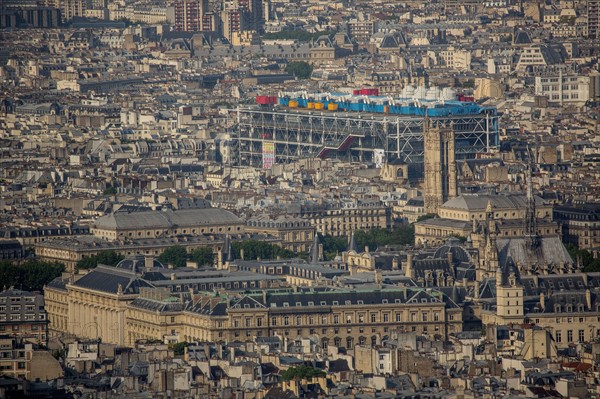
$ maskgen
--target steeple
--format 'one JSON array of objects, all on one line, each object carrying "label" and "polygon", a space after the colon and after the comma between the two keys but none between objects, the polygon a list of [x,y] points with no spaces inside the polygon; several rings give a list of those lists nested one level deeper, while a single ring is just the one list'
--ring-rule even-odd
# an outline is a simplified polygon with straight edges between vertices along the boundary
[{"label": "steeple", "polygon": [[311,263],[317,263],[321,260],[320,257],[319,245],[320,245],[318,234],[316,231],[315,233],[312,245],[311,244],[310,250],[309,259]]},{"label": "steeple", "polygon": [[351,234],[348,246],[348,251],[353,251],[357,253],[358,253],[357,247],[354,236],[354,231],[352,231]]},{"label": "steeple", "polygon": [[526,190],[526,203],[525,226],[525,237],[527,248],[533,250],[539,247],[540,241],[537,232],[537,220],[535,203],[535,199],[533,195],[532,177],[533,159],[529,146],[527,149],[529,160],[528,167],[527,165]]},{"label": "steeple", "polygon": [[236,259],[235,258],[233,254],[233,251],[231,241],[229,234],[227,234],[224,241],[223,250],[224,257],[223,262],[231,262]]}]

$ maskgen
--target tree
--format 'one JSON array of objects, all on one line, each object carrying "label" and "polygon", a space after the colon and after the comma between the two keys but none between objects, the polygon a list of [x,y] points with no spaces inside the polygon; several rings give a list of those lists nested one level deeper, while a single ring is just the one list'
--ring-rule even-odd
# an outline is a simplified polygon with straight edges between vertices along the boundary
[{"label": "tree", "polygon": [[117,193],[117,189],[114,187],[108,187],[103,191],[103,195],[116,195]]},{"label": "tree", "polygon": [[282,380],[287,381],[298,379],[299,380],[305,379],[307,380],[311,380],[316,377],[325,377],[326,373],[322,369],[311,367],[312,366],[300,365],[302,366],[292,367],[284,371],[281,375]]},{"label": "tree", "polygon": [[185,267],[188,259],[188,254],[186,250],[183,246],[179,245],[175,245],[168,248],[157,258],[161,263],[166,264],[171,264],[175,267]]},{"label": "tree", "polygon": [[324,235],[319,232],[319,242],[323,245],[323,249],[324,257],[328,260],[333,260],[337,254],[346,250],[348,245],[348,240],[346,236],[338,237],[334,237],[330,235]]},{"label": "tree", "polygon": [[324,35],[328,36],[336,32],[332,31],[321,31],[313,33],[308,32],[304,30],[285,30],[285,31],[265,33],[262,37],[263,40],[295,40],[299,42],[310,42],[315,40]]},{"label": "tree", "polygon": [[295,76],[300,79],[307,79],[311,76],[313,68],[309,63],[302,61],[294,61],[287,64],[286,68],[286,72],[290,74]]},{"label": "tree", "polygon": [[172,344],[171,348],[173,349],[175,357],[176,356],[180,356],[184,355],[185,351],[186,346],[187,348],[188,343],[185,341],[177,343],[173,344]]},{"label": "tree", "polygon": [[420,222],[425,220],[434,218],[437,216],[434,214],[429,213],[418,217],[416,221],[416,222]]},{"label": "tree", "polygon": [[190,254],[190,260],[199,263],[197,264],[203,266],[206,265],[212,265],[214,262],[214,253],[210,247],[203,247],[195,250]]},{"label": "tree", "polygon": [[42,291],[44,286],[63,273],[65,269],[64,265],[57,263],[44,262],[36,260],[29,260],[20,265],[6,261],[0,263],[0,280],[2,285],[6,288],[13,287],[28,291]]},{"label": "tree", "polygon": [[114,250],[106,250],[100,252],[97,254],[89,257],[83,258],[77,262],[76,267],[78,269],[91,269],[95,268],[99,264],[114,266],[124,259],[124,256],[115,252]]},{"label": "tree", "polygon": [[244,259],[256,260],[257,259],[273,259],[280,257],[283,259],[289,259],[297,256],[294,252],[284,249],[277,245],[256,240],[248,240],[244,241],[240,241],[232,243],[232,248],[236,257],[241,257],[241,249],[244,253]]},{"label": "tree", "polygon": [[364,230],[358,230],[354,233],[355,241],[359,251],[364,251],[367,246],[372,250],[382,246],[391,245],[412,245],[414,242],[414,226],[406,224],[404,224],[391,231],[391,232],[385,229],[379,228]]},{"label": "tree", "polygon": [[595,259],[592,253],[584,249],[579,249],[576,245],[572,244],[568,244],[566,247],[568,251],[575,263],[579,262],[582,267],[584,272],[600,272],[600,259]]}]

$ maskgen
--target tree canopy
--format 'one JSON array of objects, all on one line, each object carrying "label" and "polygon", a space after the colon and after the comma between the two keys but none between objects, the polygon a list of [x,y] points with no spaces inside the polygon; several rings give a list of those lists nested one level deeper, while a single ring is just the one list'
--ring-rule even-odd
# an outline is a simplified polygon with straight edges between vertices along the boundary
[{"label": "tree canopy", "polygon": [[175,357],[176,356],[180,356],[184,355],[185,351],[186,346],[187,348],[188,342],[184,341],[182,342],[176,343],[171,345],[172,350],[173,349]]},{"label": "tree canopy", "polygon": [[28,291],[42,291],[44,286],[64,272],[65,268],[63,264],[57,263],[44,262],[35,260],[29,260],[19,265],[8,261],[4,261],[0,262],[0,284],[5,288],[13,287]]},{"label": "tree canopy", "polygon": [[[358,251],[364,251],[366,246],[373,250],[379,247],[389,245],[412,245],[414,242],[414,225],[403,224],[397,227],[391,232],[385,229],[377,228],[372,229],[358,230],[354,232],[354,236]],[[328,260],[332,260],[336,255],[348,249],[348,237],[344,236],[340,237],[335,237],[328,235],[323,235],[319,233],[319,239],[323,247],[324,256]]]},{"label": "tree canopy", "polygon": [[358,251],[364,251],[367,245],[371,251],[379,247],[389,245],[412,245],[414,242],[414,226],[406,224],[397,227],[391,232],[385,229],[379,228],[364,230],[357,230],[354,234],[354,236]]},{"label": "tree canopy", "polygon": [[307,79],[311,76],[313,68],[309,63],[302,61],[294,61],[288,63],[286,67],[286,72],[297,77],[299,79]]},{"label": "tree canopy", "polygon": [[263,259],[275,259],[279,256],[283,259],[289,259],[297,256],[294,252],[284,249],[277,245],[257,240],[248,240],[244,241],[233,242],[232,247],[234,254],[237,258],[241,257],[241,251],[243,248],[244,255],[244,259],[250,260]]},{"label": "tree canopy", "polygon": [[302,366],[292,367],[282,372],[281,375],[282,380],[287,381],[297,379],[301,380],[302,379],[312,380],[312,378],[317,377],[325,377],[326,373],[322,369],[311,367],[312,366],[300,365]]},{"label": "tree canopy", "polygon": [[330,235],[323,235],[319,232],[319,240],[323,247],[323,251],[324,257],[328,260],[334,259],[336,255],[346,250],[348,246],[348,240],[346,236],[338,237],[334,237]]},{"label": "tree canopy", "polygon": [[186,250],[183,246],[179,245],[175,245],[168,248],[157,258],[161,263],[165,264],[171,264],[175,267],[185,267],[189,256]]},{"label": "tree canopy", "polygon": [[114,250],[106,250],[100,252],[96,255],[89,257],[84,258],[78,261],[76,265],[76,269],[91,269],[95,268],[99,264],[114,266],[124,259],[124,256],[115,252]]},{"label": "tree canopy", "polygon": [[191,261],[197,262],[198,265],[202,266],[209,265],[213,265],[214,261],[214,253],[210,247],[204,247],[193,250],[189,256]]},{"label": "tree canopy", "polygon": [[579,261],[580,262],[584,272],[600,272],[600,259],[595,259],[592,253],[584,249],[580,249],[576,246],[572,244],[569,244],[566,246],[569,253],[575,262]]},{"label": "tree canopy", "polygon": [[267,40],[295,40],[301,42],[309,42],[313,41],[317,39],[323,35],[329,35],[333,32],[329,31],[322,31],[313,33],[302,30],[283,30],[285,31],[265,33],[266,34],[262,35],[262,39]]}]

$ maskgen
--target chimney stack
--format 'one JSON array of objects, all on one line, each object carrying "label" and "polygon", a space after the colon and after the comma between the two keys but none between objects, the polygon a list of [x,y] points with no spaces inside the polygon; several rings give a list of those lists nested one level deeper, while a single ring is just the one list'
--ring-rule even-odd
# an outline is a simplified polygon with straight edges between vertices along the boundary
[{"label": "chimney stack", "polygon": [[152,269],[154,266],[154,257],[152,256],[145,256],[144,260],[145,264],[145,268],[148,269]]}]

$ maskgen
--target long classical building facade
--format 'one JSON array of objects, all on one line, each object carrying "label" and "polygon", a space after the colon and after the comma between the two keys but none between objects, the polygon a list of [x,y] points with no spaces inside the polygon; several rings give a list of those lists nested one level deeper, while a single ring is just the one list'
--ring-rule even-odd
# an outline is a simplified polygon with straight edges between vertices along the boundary
[{"label": "long classical building facade", "polygon": [[194,208],[190,209],[155,211],[123,212],[118,212],[98,218],[91,229],[91,233],[98,237],[109,240],[166,237],[176,235],[228,234],[238,234],[244,232],[245,224],[243,220],[227,210],[216,208]]},{"label": "long classical building facade", "polygon": [[333,287],[296,288],[287,286],[285,276],[260,274],[238,270],[232,273],[220,270],[165,269],[151,258],[124,259],[117,267],[100,266],[77,280],[56,279],[45,288],[45,297],[51,331],[55,334],[66,334],[86,338],[102,338],[104,342],[130,346],[140,339],[155,339],[176,342],[197,340],[220,341],[243,341],[259,336],[277,336],[294,338],[311,335],[318,336],[323,347],[330,345],[352,347],[356,344],[379,343],[394,331],[414,332],[432,337],[446,337],[449,333],[462,331],[463,309],[449,294],[447,289],[424,288],[412,285],[402,287],[385,285],[380,281],[376,289],[346,289]]}]

